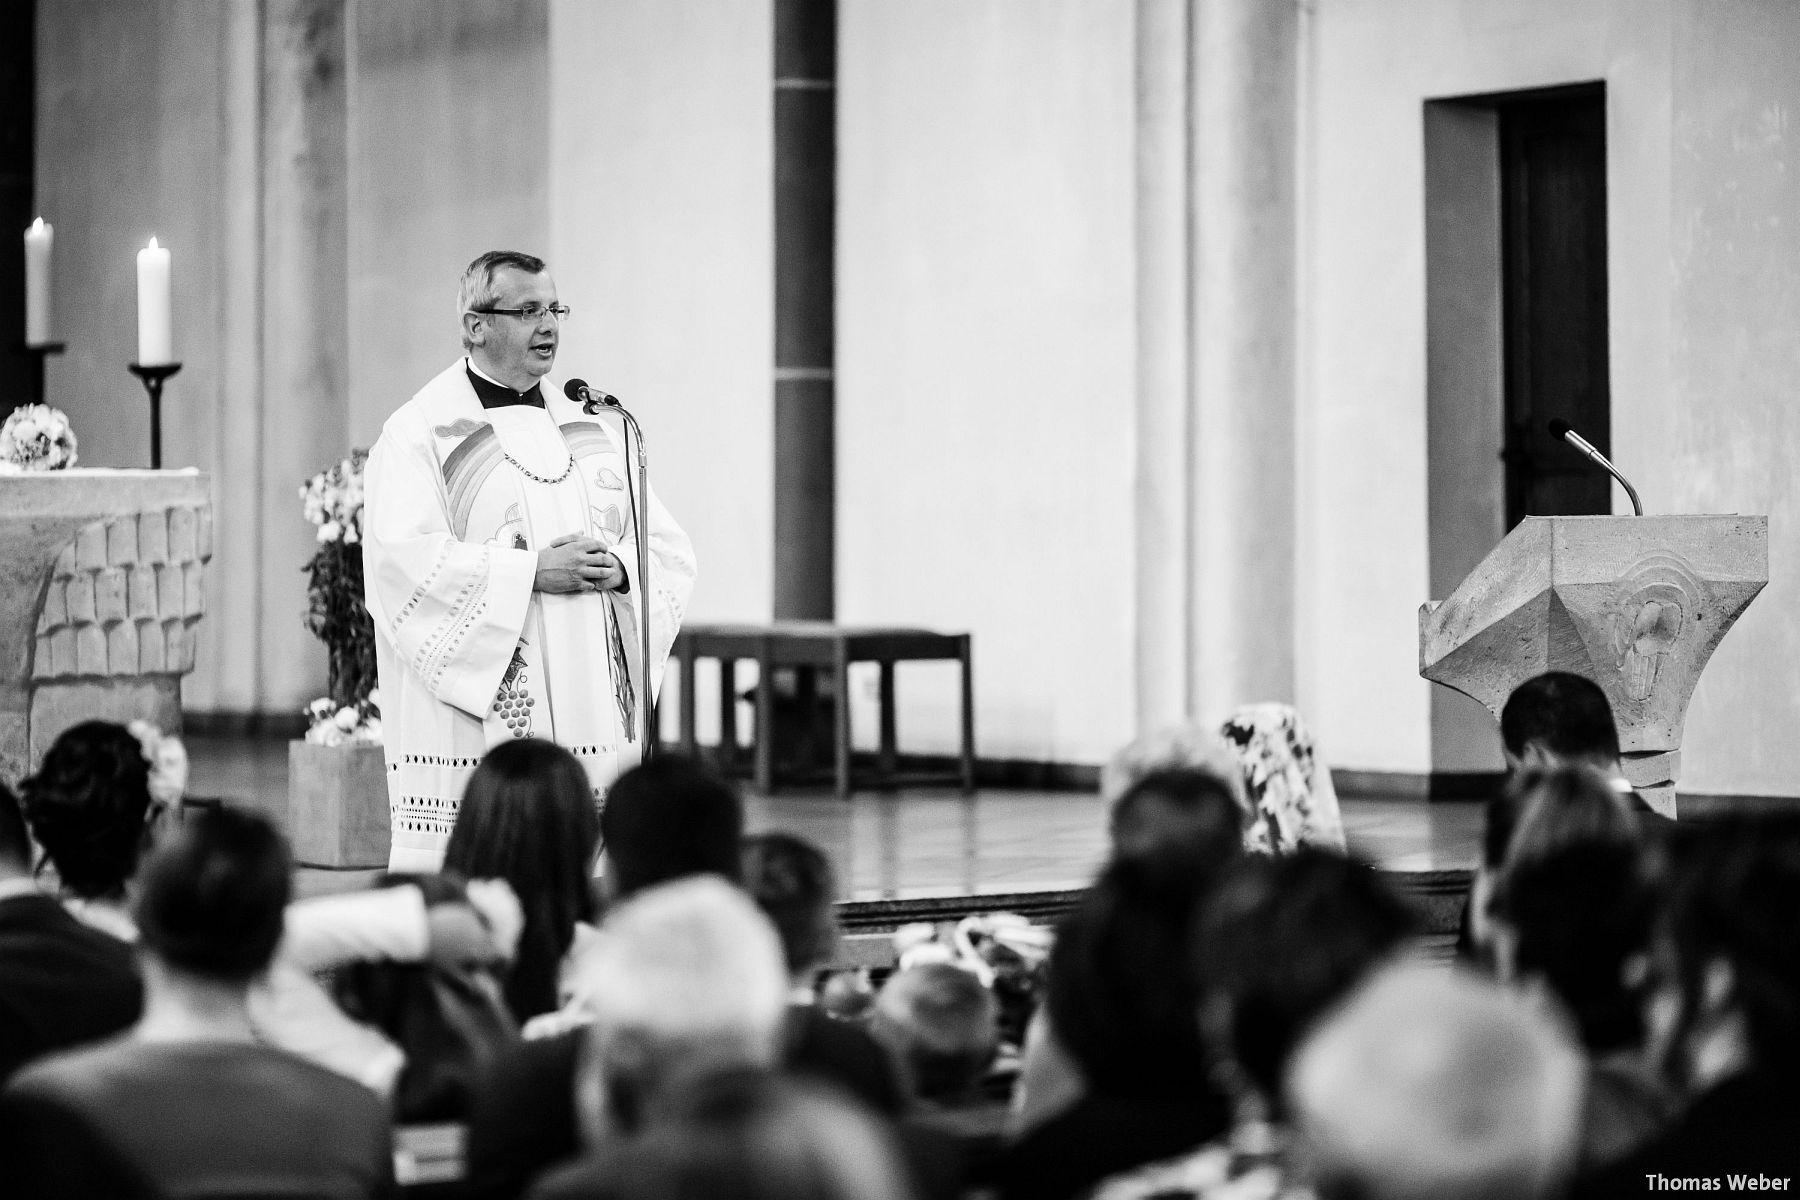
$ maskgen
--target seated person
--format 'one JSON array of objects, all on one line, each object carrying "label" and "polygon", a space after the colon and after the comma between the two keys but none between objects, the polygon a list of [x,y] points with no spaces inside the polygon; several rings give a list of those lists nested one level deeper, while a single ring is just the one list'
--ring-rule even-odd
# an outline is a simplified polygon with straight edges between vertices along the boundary
[{"label": "seated person", "polygon": [[77,921],[56,899],[38,890],[31,869],[32,849],[16,796],[0,783],[0,1086],[23,1065],[46,1053],[114,1034],[136,1022],[142,1010],[142,988],[133,954],[126,943]]},{"label": "seated person", "polygon": [[250,987],[274,959],[290,891],[291,859],[281,835],[261,816],[225,808],[191,819],[165,837],[141,868],[133,910],[145,980],[145,1015],[128,1035],[43,1060],[18,1075],[0,1099],[0,1154],[17,1195],[30,1197],[248,1195],[373,1196],[387,1191],[392,1173],[390,1130],[386,1108],[375,1094],[354,1082],[258,1041],[250,1017]]},{"label": "seated person", "polygon": [[1324,1018],[1302,1042],[1287,1075],[1288,1106],[1318,1200],[1544,1200],[1560,1196],[1574,1164],[1585,1066],[1572,1037],[1554,1016],[1480,976],[1419,963],[1402,963],[1379,973]]},{"label": "seated person", "polygon": [[[735,885],[741,877],[742,801],[733,787],[693,761],[663,753],[620,776],[609,791],[600,819],[602,843],[602,889],[609,905],[621,904],[639,891],[696,876],[715,875]],[[575,1103],[577,1060],[583,1036],[579,1026],[592,1019],[591,1010],[577,1000],[561,1011],[556,1022],[542,1017],[528,1033],[547,1033],[499,1055],[484,1067],[476,1089],[468,1143],[469,1195],[507,1197],[519,1195],[534,1173],[579,1152]],[[582,938],[576,938],[569,952],[570,974],[579,974],[585,951]]]},{"label": "seated person", "polygon": [[742,860],[744,888],[773,924],[780,937],[791,986],[783,1061],[788,1070],[838,1085],[881,1114],[898,1115],[905,1106],[905,1095],[890,1058],[862,1027],[830,1016],[819,1006],[814,980],[829,963],[839,940],[835,908],[836,884],[829,862],[819,848],[790,834],[768,833],[744,838]]},{"label": "seated person", "polygon": [[1589,1064],[1579,1165],[1585,1170],[1616,1159],[1665,1126],[1673,1113],[1675,1096],[1659,1080],[1645,1057],[1645,1033],[1637,994],[1626,978],[1646,951],[1656,905],[1646,848],[1631,840],[1588,838],[1534,853],[1525,845],[1504,870],[1489,917],[1499,978],[1532,991],[1547,990],[1571,1016]]},{"label": "seated person", "polygon": [[1576,1198],[1642,1195],[1647,1173],[1671,1177],[1800,1179],[1800,1095],[1793,1083],[1800,1066],[1800,827],[1787,818],[1739,821],[1708,830],[1677,865],[1672,888],[1653,934],[1644,1012],[1653,1058],[1688,1097],[1687,1105],[1673,1124],[1615,1163],[1576,1185]]},{"label": "seated person", "polygon": [[[740,890],[717,878],[693,877],[642,890],[611,909],[595,937],[581,948],[574,976],[576,997],[592,1020],[580,1031],[574,1086],[542,1102],[571,1105],[577,1142],[552,1159],[556,1147],[535,1145],[543,1156],[532,1162],[508,1162],[504,1178],[476,1171],[476,1195],[514,1195],[531,1176],[586,1149],[597,1152],[639,1132],[669,1094],[699,1076],[718,1071],[771,1069],[778,1061],[787,1009],[787,982],[779,941],[768,921]],[[533,1120],[533,1110],[491,1114],[494,1122]]]},{"label": "seated person", "polygon": [[1644,840],[1642,817],[1630,806],[1630,797],[1619,791],[1609,776],[1589,766],[1575,765],[1521,767],[1510,775],[1501,794],[1487,804],[1479,859],[1471,881],[1456,948],[1457,957],[1467,964],[1491,970],[1494,966],[1488,920],[1493,894],[1508,861],[1521,855],[1536,855],[1565,844],[1597,838],[1610,841],[1639,842]]},{"label": "seated person", "polygon": [[[1151,890],[1097,887],[1066,920],[1049,959],[1049,1000],[1037,1008],[1025,1031],[1020,1075],[1013,1096],[1013,1131],[1021,1138],[1048,1120],[1075,1109],[1089,1088],[1089,1076],[1115,1074],[1113,1062],[1129,1063],[1143,1052],[1090,1044],[1078,1052],[1056,1029],[1064,1011],[1090,1025],[1094,1022],[1080,1011],[1092,1003],[1107,1007],[1136,1005],[1135,994],[1167,974],[1160,965],[1180,959],[1189,904],[1243,852],[1249,815],[1240,780],[1227,779],[1214,767],[1138,770],[1141,764],[1171,753],[1216,746],[1218,754],[1234,754],[1217,741],[1190,742],[1177,735],[1173,749],[1158,738],[1139,739],[1108,766],[1108,774],[1131,780],[1110,806],[1112,862],[1169,863],[1168,871],[1125,868],[1120,878],[1144,879],[1165,875],[1173,886],[1162,918],[1141,922],[1107,916],[1129,896],[1151,900]],[[1186,998],[1175,996],[1168,1014],[1177,1025],[1168,1047],[1143,1046],[1162,1065],[1199,1053],[1199,1038],[1187,1017]],[[1147,979],[1115,978],[1110,973],[1128,968],[1121,956],[1142,954],[1159,964]],[[1116,1035],[1134,1046],[1139,1039],[1126,1017]],[[1185,1147],[1179,1141],[1150,1155],[1157,1159]],[[1165,930],[1172,941],[1157,946],[1158,930]],[[1103,1175],[1132,1164],[1121,1161]]]},{"label": "seated person", "polygon": [[1620,743],[1613,714],[1604,690],[1590,679],[1569,672],[1548,672],[1523,682],[1510,694],[1501,714],[1502,751],[1509,773],[1525,768],[1585,767],[1601,773],[1619,793],[1631,796],[1631,809],[1647,815],[1653,812],[1623,776]]},{"label": "seated person", "polygon": [[905,1168],[885,1130],[858,1108],[827,1088],[766,1073],[734,1072],[708,1076],[674,1093],[655,1120],[636,1137],[614,1143],[590,1161],[547,1178],[530,1193],[532,1200],[645,1200],[652,1197],[698,1197],[721,1200],[913,1200]]},{"label": "seated person", "polygon": [[1098,1189],[1095,1200],[1222,1200],[1248,1195],[1279,1197],[1304,1195],[1303,1172],[1293,1161],[1281,1083],[1296,1044],[1323,1014],[1373,971],[1404,950],[1417,923],[1414,913],[1375,869],[1334,852],[1303,846],[1286,858],[1251,856],[1239,862],[1209,901],[1194,936],[1189,959],[1202,987],[1198,1018],[1217,1072],[1231,1083],[1235,1112],[1231,1133],[1191,1153],[1119,1176]]},{"label": "seated person", "polygon": [[993,992],[966,968],[946,963],[924,963],[895,973],[886,981],[875,1001],[869,1032],[894,1056],[913,1101],[914,1121],[949,1133],[957,1139],[970,1184],[987,1183],[998,1163],[1006,1116],[1006,1104],[983,1093],[980,1084],[994,1063],[1000,1046],[999,1004]]},{"label": "seated person", "polygon": [[895,1055],[911,1096],[932,1111],[951,1111],[983,1103],[978,1085],[994,1062],[999,1047],[998,1004],[992,992],[969,970],[947,963],[924,963],[893,974],[876,997],[870,1032]]},{"label": "seated person", "polygon": [[[1226,1099],[1211,1078],[1193,1015],[1199,995],[1183,964],[1195,913],[1229,863],[1244,853],[1233,801],[1222,791],[1214,800],[1231,814],[1229,821],[1205,823],[1217,836],[1199,840],[1180,839],[1153,851],[1114,859],[1059,927],[1049,962],[1043,1015],[1028,1036],[1017,1109],[1024,1126],[1006,1152],[999,1174],[1001,1196],[1049,1200],[1077,1196],[1111,1175],[1190,1150],[1225,1130],[1229,1115]],[[1140,788],[1168,786],[1155,774],[1138,783]],[[1037,1058],[1067,1065],[1055,1073]]]},{"label": "seated person", "polygon": [[19,784],[24,815],[71,912],[88,924],[127,943],[136,939],[127,896],[128,886],[167,808],[151,795],[152,764],[140,740],[123,726],[106,721],[87,721],[59,733],[43,756],[37,772]]}]

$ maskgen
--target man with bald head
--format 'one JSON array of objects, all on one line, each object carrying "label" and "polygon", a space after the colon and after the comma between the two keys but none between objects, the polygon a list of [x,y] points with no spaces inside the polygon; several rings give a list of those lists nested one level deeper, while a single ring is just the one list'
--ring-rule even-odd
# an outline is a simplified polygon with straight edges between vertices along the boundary
[{"label": "man with bald head", "polygon": [[[437,871],[469,776],[489,747],[505,739],[535,736],[556,741],[582,761],[597,797],[642,756],[639,709],[650,703],[697,574],[690,541],[654,496],[636,496],[619,435],[547,381],[569,313],[543,260],[516,251],[491,251],[473,260],[461,278],[457,308],[464,353],[389,418],[368,460],[365,483],[365,591],[375,628],[392,825],[391,871]],[[636,578],[640,514],[649,531],[650,587]],[[654,640],[649,664],[641,663],[639,624],[647,608]]]}]

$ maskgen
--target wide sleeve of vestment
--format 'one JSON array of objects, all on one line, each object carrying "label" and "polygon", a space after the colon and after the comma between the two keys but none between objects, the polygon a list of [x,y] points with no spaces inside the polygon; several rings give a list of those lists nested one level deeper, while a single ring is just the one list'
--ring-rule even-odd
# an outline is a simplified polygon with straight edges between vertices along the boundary
[{"label": "wide sleeve of vestment", "polygon": [[419,415],[403,410],[392,419],[371,452],[365,469],[364,560],[366,602],[379,634],[434,697],[480,720],[485,717],[520,639],[531,600],[537,564],[536,552],[460,541],[452,534],[442,473],[435,460],[431,431]]}]

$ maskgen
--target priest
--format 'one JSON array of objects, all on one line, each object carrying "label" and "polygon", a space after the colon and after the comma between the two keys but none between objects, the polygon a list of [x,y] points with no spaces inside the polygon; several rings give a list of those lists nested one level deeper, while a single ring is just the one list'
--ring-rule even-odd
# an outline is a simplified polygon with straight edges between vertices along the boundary
[{"label": "priest", "polygon": [[[650,704],[696,577],[691,541],[653,495],[638,496],[620,431],[543,384],[555,360],[561,324],[569,315],[542,260],[527,254],[497,250],[478,257],[463,274],[457,299],[465,353],[390,416],[366,464],[364,513],[366,598],[375,626],[392,831],[391,871],[437,871],[467,779],[488,748],[505,739],[535,736],[561,743],[583,763],[598,803],[614,778],[642,758],[640,705]],[[637,578],[640,525],[648,531],[649,581]],[[641,663],[639,623],[648,611],[652,661]]]}]

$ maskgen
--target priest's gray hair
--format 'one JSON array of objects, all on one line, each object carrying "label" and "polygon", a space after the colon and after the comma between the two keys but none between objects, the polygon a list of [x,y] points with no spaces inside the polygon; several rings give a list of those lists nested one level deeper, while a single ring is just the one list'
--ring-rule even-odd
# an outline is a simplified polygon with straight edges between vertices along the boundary
[{"label": "priest's gray hair", "polygon": [[[483,253],[470,263],[461,276],[457,301],[458,324],[461,328],[461,315],[493,306],[497,298],[493,279],[498,270],[511,267],[532,275],[543,273],[547,268],[543,259],[518,251],[495,250]],[[460,340],[466,353],[472,347],[465,332]]]}]

